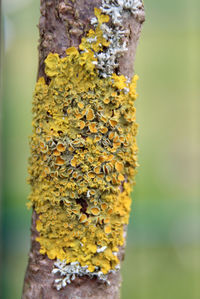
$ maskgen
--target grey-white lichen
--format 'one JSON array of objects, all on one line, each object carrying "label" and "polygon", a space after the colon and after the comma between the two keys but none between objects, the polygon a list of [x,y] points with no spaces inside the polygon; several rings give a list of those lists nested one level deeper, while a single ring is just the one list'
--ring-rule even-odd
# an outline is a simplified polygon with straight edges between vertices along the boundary
[{"label": "grey-white lichen", "polygon": [[[99,74],[103,77],[107,77],[112,75],[117,68],[119,64],[119,57],[123,55],[127,50],[127,39],[124,38],[128,32],[123,25],[122,17],[125,12],[128,12],[136,16],[140,9],[142,8],[143,4],[142,0],[102,0],[102,4],[100,8],[101,8],[102,12],[110,16],[110,21],[109,25],[104,23],[100,26],[103,32],[104,39],[105,37],[110,43],[109,47],[103,52],[95,54],[98,60],[97,68],[99,69]],[[91,25],[97,25],[97,18],[91,18]]]},{"label": "grey-white lichen", "polygon": [[100,7],[104,13],[110,16],[111,16],[113,24],[117,25],[121,25],[123,11],[127,10],[133,14],[137,14],[140,9],[142,8],[143,4],[142,0],[102,0],[102,6]]},{"label": "grey-white lichen", "polygon": [[[102,271],[100,271],[98,267],[95,267],[95,269],[93,273],[88,270],[88,266],[81,266],[79,262],[73,262],[69,264],[64,260],[63,261],[57,260],[54,264],[54,268],[52,271],[53,274],[58,274],[62,277],[55,279],[55,286],[57,290],[59,290],[63,288],[68,284],[69,284],[77,277],[87,276],[92,279],[93,278],[97,278],[100,282],[108,284],[110,284],[110,283],[108,279],[108,274],[104,275]],[[119,270],[121,265],[117,265],[115,269],[116,270],[110,270],[109,273],[113,273]]]},{"label": "grey-white lichen", "polygon": [[97,253],[104,252],[107,247],[108,246],[102,246],[104,247],[100,247],[97,249]]}]

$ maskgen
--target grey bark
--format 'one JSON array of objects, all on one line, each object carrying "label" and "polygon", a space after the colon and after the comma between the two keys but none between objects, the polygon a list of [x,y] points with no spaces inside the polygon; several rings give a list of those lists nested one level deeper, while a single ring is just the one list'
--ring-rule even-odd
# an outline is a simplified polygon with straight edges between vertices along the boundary
[{"label": "grey bark", "polygon": [[[77,299],[81,298],[102,299],[118,299],[120,296],[121,277],[120,272],[109,274],[110,285],[103,284],[95,279],[91,279],[87,277],[76,278],[72,283],[63,289],[57,291],[54,285],[55,276],[52,272],[54,260],[50,260],[47,256],[39,253],[40,244],[35,239],[39,233],[36,230],[36,223],[37,215],[33,208],[31,231],[31,247],[29,255],[29,259],[24,281],[24,285],[22,299]],[[44,60],[50,52],[54,53],[58,53],[61,57],[65,56],[65,49],[72,46],[78,47],[81,41],[82,36],[86,35],[87,31],[91,28],[90,21],[94,14],[94,7],[101,7],[101,0],[78,0],[74,1],[52,0],[41,0],[41,5],[40,9],[41,13],[39,24],[40,41],[39,42],[39,58],[38,77],[44,76],[47,82],[49,81],[44,72]],[[126,36],[128,43],[128,50],[123,57],[119,58],[119,73],[131,78],[133,74],[133,63],[142,23],[144,22],[144,8],[135,16],[128,14],[124,15],[123,20],[124,25],[128,32]],[[124,247],[120,249],[120,259],[122,262],[124,255]]]}]

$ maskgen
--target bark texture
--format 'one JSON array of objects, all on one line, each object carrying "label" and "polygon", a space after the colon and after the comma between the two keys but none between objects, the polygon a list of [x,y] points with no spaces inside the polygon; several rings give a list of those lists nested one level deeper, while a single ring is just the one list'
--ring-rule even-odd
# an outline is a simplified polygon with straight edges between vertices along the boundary
[{"label": "bark texture", "polygon": [[[116,299],[120,297],[120,293],[121,277],[120,272],[108,274],[108,278],[111,285],[107,285],[96,280],[85,277],[77,278],[69,285],[58,292],[54,285],[55,275],[51,273],[53,268],[54,260],[50,260],[47,256],[39,253],[40,244],[35,239],[39,233],[36,230],[36,221],[38,216],[33,208],[31,231],[31,247],[29,255],[29,259],[25,277],[22,299],[77,299],[81,298],[110,299]],[[44,76],[47,82],[49,81],[44,72],[44,60],[50,52],[54,53],[58,53],[61,57],[65,56],[65,52],[66,48],[79,45],[82,37],[86,34],[91,27],[90,22],[91,18],[94,17],[94,7],[101,7],[101,0],[78,0],[74,1],[50,0],[41,0],[41,15],[39,23],[40,40],[39,43],[39,60],[38,77]],[[144,22],[144,12],[143,7],[136,16],[125,14],[123,18],[123,22],[124,26],[127,30],[127,35],[123,38],[128,41],[128,50],[125,54],[119,61],[119,73],[131,78],[133,74],[133,63],[142,23]],[[119,257],[122,262],[124,255],[124,247],[120,249]]]}]

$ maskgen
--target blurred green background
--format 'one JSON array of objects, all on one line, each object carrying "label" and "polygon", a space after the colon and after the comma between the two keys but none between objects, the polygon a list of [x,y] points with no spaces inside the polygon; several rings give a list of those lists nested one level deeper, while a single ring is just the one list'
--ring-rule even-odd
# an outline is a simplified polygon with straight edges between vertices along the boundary
[{"label": "blurred green background", "polygon": [[[196,0],[145,0],[146,20],[143,28],[136,56],[135,69],[140,78],[138,83],[137,118],[139,125],[138,143],[139,147],[139,167],[133,194],[133,201],[129,227],[125,261],[123,267],[122,299],[200,299],[200,208],[198,184],[200,177],[198,166],[200,150],[197,140],[197,131],[200,105],[198,100],[200,95],[199,68],[200,24],[199,20],[200,2]],[[25,270],[27,263],[30,240],[30,222],[31,212],[27,210],[25,204],[29,189],[26,183],[27,171],[27,162],[29,154],[28,137],[31,133],[31,102],[36,78],[38,58],[37,48],[38,38],[39,0],[3,0],[2,31],[4,35],[3,71],[2,110],[2,157],[3,171],[1,216],[3,249],[1,270],[1,290],[3,299],[20,299]]]}]

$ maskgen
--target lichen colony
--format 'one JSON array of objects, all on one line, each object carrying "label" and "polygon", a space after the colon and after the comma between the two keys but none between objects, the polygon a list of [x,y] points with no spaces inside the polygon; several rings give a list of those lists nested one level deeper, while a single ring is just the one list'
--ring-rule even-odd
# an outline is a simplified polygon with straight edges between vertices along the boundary
[{"label": "lichen colony", "polygon": [[[57,259],[53,273],[60,273],[63,278],[56,280],[58,290],[63,287],[78,275],[96,276],[106,281],[106,275],[112,271],[116,271],[119,266],[118,250],[124,243],[124,227],[128,222],[131,201],[130,196],[131,187],[134,183],[135,169],[137,165],[137,147],[135,138],[137,131],[134,102],[137,96],[135,91],[137,78],[136,74],[130,81],[123,75],[119,75],[115,72],[114,57],[119,55],[121,27],[118,35],[114,31],[115,41],[110,36],[114,33],[109,31],[109,23],[113,24],[112,29],[119,25],[114,23],[120,20],[120,12],[124,9],[129,9],[128,3],[133,6],[137,2],[141,5],[141,1],[109,1],[104,0],[101,9],[94,8],[95,17],[91,22],[94,26],[82,40],[78,50],[74,47],[66,49],[66,57],[61,58],[55,53],[50,53],[45,61],[45,72],[49,80],[48,85],[43,78],[39,78],[35,88],[33,104],[33,133],[31,139],[31,154],[29,170],[29,181],[32,188],[29,205],[33,205],[38,217],[36,228],[39,233],[37,240],[40,244],[40,254],[46,254],[51,259]],[[121,45],[124,52],[127,45]],[[119,15],[114,18],[117,11]]]}]

